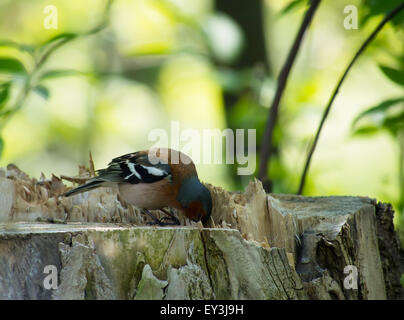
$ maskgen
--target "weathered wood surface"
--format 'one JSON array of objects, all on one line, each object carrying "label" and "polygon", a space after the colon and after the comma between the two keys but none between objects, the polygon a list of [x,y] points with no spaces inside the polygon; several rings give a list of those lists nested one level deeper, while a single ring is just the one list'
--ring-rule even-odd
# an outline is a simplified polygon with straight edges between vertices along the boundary
[{"label": "weathered wood surface", "polygon": [[[0,177],[0,299],[403,299],[403,292],[399,279],[404,270],[403,253],[393,228],[391,206],[360,197],[306,197],[286,195],[266,195],[260,182],[252,181],[244,193],[233,193],[209,185],[213,198],[214,209],[211,220],[206,227],[180,217],[183,227],[146,227],[146,218],[138,209],[124,203],[114,190],[100,189],[68,198],[58,197],[66,187],[59,178],[39,181],[30,178],[14,166],[9,166]],[[54,265],[58,271],[58,288],[47,290],[42,283],[47,275],[43,272],[46,265]],[[347,283],[346,267],[357,270],[357,281]],[[39,223],[38,219],[65,223]]]},{"label": "weathered wood surface", "polygon": [[[0,298],[5,299],[33,299],[42,298],[65,299],[218,299],[292,299],[305,298],[302,284],[293,267],[289,265],[284,249],[278,248],[265,249],[255,243],[244,240],[237,230],[182,227],[157,228],[153,227],[121,227],[103,224],[58,225],[54,224],[26,224],[15,223],[5,230],[2,224],[0,247]],[[59,285],[57,290],[46,290],[43,285],[43,279],[48,275],[42,273],[46,265],[54,264],[59,271]]]}]

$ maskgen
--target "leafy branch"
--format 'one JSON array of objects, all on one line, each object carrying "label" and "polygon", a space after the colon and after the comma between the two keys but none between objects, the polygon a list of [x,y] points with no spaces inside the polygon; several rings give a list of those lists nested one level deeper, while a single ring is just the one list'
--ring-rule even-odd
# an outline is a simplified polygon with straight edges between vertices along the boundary
[{"label": "leafy branch", "polygon": [[17,96],[14,103],[6,109],[6,105],[10,94],[12,84],[11,80],[4,83],[0,83],[0,118],[1,116],[0,130],[4,128],[5,124],[9,121],[11,117],[19,111],[23,106],[31,90],[33,90],[46,99],[49,95],[49,90],[39,83],[45,79],[76,74],[80,72],[72,70],[54,70],[41,73],[42,68],[49,58],[56,50],[75,39],[92,35],[101,31],[108,25],[110,8],[113,0],[108,0],[100,23],[95,27],[81,34],[71,33],[63,33],[49,39],[43,43],[37,46],[26,45],[7,40],[5,41],[0,41],[0,46],[14,47],[22,51],[28,52],[33,62],[32,70],[29,72],[20,61],[14,58],[5,57],[0,59],[0,73],[4,72],[12,75],[12,79],[21,78],[23,79],[22,89]]},{"label": "leafy branch", "polygon": [[271,158],[273,139],[273,132],[276,124],[280,103],[288,78],[289,74],[298,52],[306,30],[309,26],[319,5],[322,0],[311,0],[310,6],[305,15],[297,34],[291,49],[279,75],[277,85],[276,93],[269,110],[269,114],[264,133],[262,146],[260,154],[260,164],[258,174],[258,178],[266,184],[268,179],[267,174],[267,169]]},{"label": "leafy branch", "polygon": [[334,100],[340,88],[348,73],[352,67],[355,62],[371,42],[382,29],[386,23],[393,19],[404,7],[404,1],[387,14],[384,18],[378,25],[367,39],[363,43],[359,49],[356,53],[344,72],[336,86],[325,109],[314,139],[311,146],[307,156],[303,172],[301,176],[298,192],[299,196],[302,193],[312,157],[318,142],[321,131],[324,125],[325,121],[328,116],[332,106]]}]

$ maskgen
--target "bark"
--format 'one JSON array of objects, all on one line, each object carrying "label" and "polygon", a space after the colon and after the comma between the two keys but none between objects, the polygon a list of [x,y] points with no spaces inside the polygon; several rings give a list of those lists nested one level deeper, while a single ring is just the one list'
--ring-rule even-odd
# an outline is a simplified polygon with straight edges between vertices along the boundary
[{"label": "bark", "polygon": [[[209,185],[213,199],[214,208],[209,225],[203,226],[180,217],[183,226],[167,227],[147,226],[145,216],[136,208],[124,203],[113,189],[101,189],[68,198],[58,196],[66,189],[60,178],[34,180],[13,166],[9,166],[0,179],[0,299],[403,299],[403,291],[399,281],[403,271],[403,252],[394,230],[392,222],[393,212],[391,206],[365,197],[312,197],[266,194],[258,180],[252,181],[244,192],[231,192]],[[57,271],[57,289],[47,289],[43,282],[48,275],[43,269],[49,265],[54,265]],[[81,179],[88,173],[82,168]],[[358,278],[352,277],[354,268]]]}]

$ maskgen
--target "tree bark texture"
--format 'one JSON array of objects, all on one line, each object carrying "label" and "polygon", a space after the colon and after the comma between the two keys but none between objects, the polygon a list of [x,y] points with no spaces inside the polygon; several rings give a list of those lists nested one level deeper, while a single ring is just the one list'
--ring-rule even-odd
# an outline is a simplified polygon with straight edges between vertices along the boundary
[{"label": "tree bark texture", "polygon": [[[212,194],[214,208],[211,221],[206,226],[180,218],[182,226],[168,227],[148,226],[146,218],[138,209],[123,202],[115,190],[102,188],[68,198],[60,197],[65,188],[62,180],[55,176],[48,180],[43,177],[40,181],[30,178],[13,165],[0,172],[0,299],[403,299],[403,289],[400,284],[400,276],[404,272],[403,253],[392,223],[393,213],[391,205],[363,197],[312,197],[266,194],[258,180],[251,181],[244,192],[230,192],[218,187],[207,185]],[[57,273],[57,288],[49,289],[45,284],[48,274],[43,272],[46,266],[54,266]],[[81,178],[88,173],[82,169]]]}]

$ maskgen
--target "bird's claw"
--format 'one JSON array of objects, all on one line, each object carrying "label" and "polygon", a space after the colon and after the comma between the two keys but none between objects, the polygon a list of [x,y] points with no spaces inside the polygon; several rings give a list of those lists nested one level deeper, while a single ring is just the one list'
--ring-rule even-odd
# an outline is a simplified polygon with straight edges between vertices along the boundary
[{"label": "bird's claw", "polygon": [[160,219],[160,223],[163,220],[168,220],[172,222],[173,223],[164,223],[167,225],[180,225],[180,221],[177,218],[173,217],[165,217],[167,216],[163,217]]},{"label": "bird's claw", "polygon": [[167,210],[163,208],[163,209],[160,210],[165,213],[167,216],[162,217],[160,220],[166,219],[171,220],[173,225],[180,225],[180,222],[178,218],[176,217],[171,208],[170,208],[168,212]]},{"label": "bird's claw", "polygon": [[[152,214],[146,209],[144,209],[144,212],[148,215],[154,220],[146,223],[149,225],[157,225],[161,226],[174,225],[180,225],[180,221],[172,214],[166,212],[168,211],[162,210],[161,211],[167,214],[169,216],[165,216],[160,219],[159,219]],[[171,222],[172,223],[167,222],[163,222],[163,220],[170,220]]]}]

